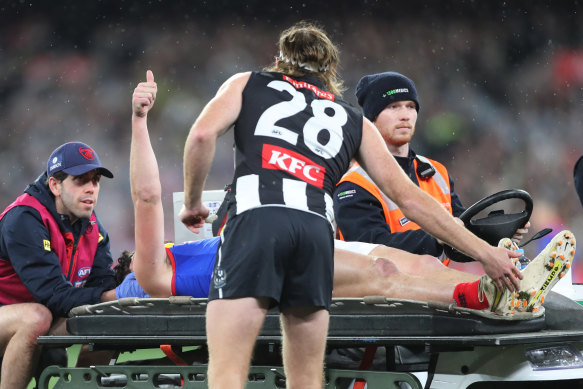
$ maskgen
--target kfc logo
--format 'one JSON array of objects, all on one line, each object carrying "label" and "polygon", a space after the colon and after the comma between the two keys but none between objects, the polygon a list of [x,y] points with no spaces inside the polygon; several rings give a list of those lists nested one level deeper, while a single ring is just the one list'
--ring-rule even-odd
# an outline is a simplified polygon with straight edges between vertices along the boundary
[{"label": "kfc logo", "polygon": [[287,171],[294,176],[317,187],[322,188],[326,171],[324,167],[320,166],[304,156],[284,148],[266,144],[264,143],[262,153],[262,167],[266,169],[271,169]]}]

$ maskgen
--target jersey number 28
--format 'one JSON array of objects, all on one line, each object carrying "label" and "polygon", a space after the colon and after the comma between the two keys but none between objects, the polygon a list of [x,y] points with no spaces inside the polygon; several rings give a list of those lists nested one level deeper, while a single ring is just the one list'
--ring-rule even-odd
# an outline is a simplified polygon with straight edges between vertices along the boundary
[{"label": "jersey number 28", "polygon": [[[314,99],[310,104],[313,114],[311,118],[307,120],[303,128],[304,142],[309,149],[321,157],[328,159],[337,155],[341,148],[343,140],[342,126],[347,122],[348,116],[345,110],[341,105],[327,99]],[[308,106],[305,96],[288,83],[283,81],[271,81],[267,86],[282,92],[286,91],[291,94],[292,99],[278,103],[270,107],[262,114],[257,123],[254,135],[274,137],[295,145],[297,144],[298,134],[290,130],[274,124],[280,120],[294,115],[304,110]],[[318,136],[321,131],[328,131],[328,141],[324,143],[319,141]],[[325,111],[328,107],[334,114],[330,117]]]}]

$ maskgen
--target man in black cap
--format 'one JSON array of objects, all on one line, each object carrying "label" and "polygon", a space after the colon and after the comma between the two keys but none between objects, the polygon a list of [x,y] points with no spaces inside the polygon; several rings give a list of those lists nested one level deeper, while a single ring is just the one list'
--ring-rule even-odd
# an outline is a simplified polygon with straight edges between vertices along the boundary
[{"label": "man in black cap", "polygon": [[[402,74],[394,72],[385,72],[362,77],[357,85],[356,95],[366,117],[375,124],[382,136],[389,150],[401,167],[414,183],[441,203],[445,209],[455,217],[460,216],[465,210],[458,196],[454,191],[453,182],[445,166],[440,163],[417,154],[410,148],[410,142],[415,132],[415,126],[420,105],[416,88],[412,80]],[[339,233],[344,240],[375,243],[394,247],[417,254],[427,254],[438,257],[443,253],[442,242],[421,229],[419,225],[408,219],[394,202],[383,194],[369,176],[359,165],[355,164],[340,182],[336,189],[334,197],[334,209]],[[528,224],[517,232],[513,239],[520,240],[528,230]]]},{"label": "man in black cap", "polygon": [[54,150],[47,162],[47,170],[0,214],[0,351],[3,355],[0,388],[25,388],[33,375],[39,355],[40,349],[36,342],[37,337],[49,333],[63,333],[65,318],[71,308],[86,304],[92,304],[115,299],[115,283],[108,235],[94,213],[99,193],[101,175],[113,179],[113,174],[101,165],[99,158],[90,146],[80,142],[69,142]]}]

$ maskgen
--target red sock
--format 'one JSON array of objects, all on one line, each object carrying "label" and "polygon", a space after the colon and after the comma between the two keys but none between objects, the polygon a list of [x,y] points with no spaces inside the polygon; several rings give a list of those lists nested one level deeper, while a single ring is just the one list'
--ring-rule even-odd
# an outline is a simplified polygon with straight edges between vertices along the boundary
[{"label": "red sock", "polygon": [[463,307],[473,309],[484,309],[489,307],[489,304],[487,300],[486,296],[483,296],[483,300],[481,303],[478,297],[479,285],[480,280],[476,280],[478,281],[467,283],[461,283],[455,286],[453,297],[459,307]]}]

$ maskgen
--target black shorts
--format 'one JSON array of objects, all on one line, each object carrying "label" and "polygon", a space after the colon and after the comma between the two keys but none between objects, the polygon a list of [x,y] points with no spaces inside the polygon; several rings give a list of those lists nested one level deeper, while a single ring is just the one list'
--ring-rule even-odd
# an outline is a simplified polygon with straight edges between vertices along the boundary
[{"label": "black shorts", "polygon": [[273,305],[279,305],[280,310],[290,307],[316,306],[328,309],[331,303],[333,280],[333,235],[331,226],[327,220],[317,215],[302,211],[281,207],[264,207],[250,210],[229,219],[222,234],[209,291],[209,299],[252,297],[266,297],[273,300]]}]

